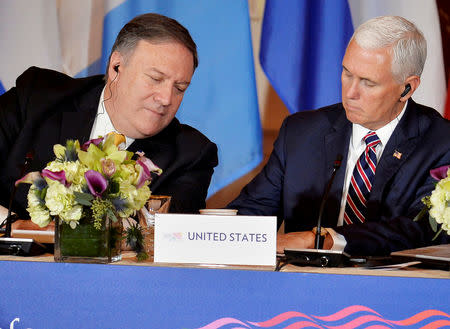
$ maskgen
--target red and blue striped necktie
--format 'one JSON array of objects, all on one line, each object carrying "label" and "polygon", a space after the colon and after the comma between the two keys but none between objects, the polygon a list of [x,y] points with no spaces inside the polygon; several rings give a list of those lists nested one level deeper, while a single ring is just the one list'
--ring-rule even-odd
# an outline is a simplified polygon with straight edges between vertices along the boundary
[{"label": "red and blue striped necktie", "polygon": [[348,191],[344,216],[344,224],[360,223],[364,222],[366,216],[367,202],[372,186],[373,181],[375,176],[377,160],[375,149],[377,145],[381,142],[375,132],[371,131],[363,138],[366,144],[365,151],[362,153],[355,166]]}]

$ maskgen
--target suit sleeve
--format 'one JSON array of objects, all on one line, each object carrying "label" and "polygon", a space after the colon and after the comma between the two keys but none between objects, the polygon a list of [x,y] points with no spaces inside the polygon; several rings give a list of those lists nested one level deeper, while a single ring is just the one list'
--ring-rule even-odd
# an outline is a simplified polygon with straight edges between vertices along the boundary
[{"label": "suit sleeve", "polygon": [[250,183],[245,186],[238,197],[227,206],[227,208],[237,209],[240,216],[242,215],[278,216],[282,221],[281,206],[282,188],[284,183],[285,163],[285,144],[287,129],[287,119],[283,123],[278,137],[274,144],[274,147],[267,163],[262,170]]},{"label": "suit sleeve", "polygon": [[16,140],[22,129],[25,118],[25,114],[19,105],[17,89],[14,87],[0,96],[0,151],[4,158],[7,159],[11,148]]},{"label": "suit sleeve", "polygon": [[[22,94],[19,95],[20,91],[15,87],[14,87],[0,96],[0,154],[2,154],[2,159],[6,162],[11,161],[11,155],[13,147],[17,141],[20,134],[23,129],[26,118],[26,112],[24,104],[26,103],[27,96],[25,95],[27,90],[26,88],[21,88]],[[12,187],[6,179],[8,173],[0,173],[0,194],[0,204],[7,208]],[[22,74],[22,81],[24,76],[30,76],[30,74]],[[4,168],[4,165],[0,163],[0,168]]]}]

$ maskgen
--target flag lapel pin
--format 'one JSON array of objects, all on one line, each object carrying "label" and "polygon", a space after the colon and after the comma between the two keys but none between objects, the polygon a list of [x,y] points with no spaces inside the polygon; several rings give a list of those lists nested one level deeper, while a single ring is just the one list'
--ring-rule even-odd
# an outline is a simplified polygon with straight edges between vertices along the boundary
[{"label": "flag lapel pin", "polygon": [[393,154],[393,158],[394,157],[400,160],[402,156],[402,153],[396,150],[395,150]]}]

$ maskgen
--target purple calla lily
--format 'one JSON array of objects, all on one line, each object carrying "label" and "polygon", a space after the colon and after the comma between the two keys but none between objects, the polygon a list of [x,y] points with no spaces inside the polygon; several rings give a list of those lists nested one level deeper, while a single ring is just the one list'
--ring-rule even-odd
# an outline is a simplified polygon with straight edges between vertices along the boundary
[{"label": "purple calla lily", "polygon": [[140,165],[142,169],[140,170],[137,184],[136,188],[138,189],[142,187],[145,183],[147,181],[151,180],[151,172],[153,172],[159,175],[162,173],[162,170],[158,167],[149,159],[143,156],[142,156],[135,162]]},{"label": "purple calla lily", "polygon": [[66,179],[65,172],[63,171],[53,172],[47,169],[44,169],[41,174],[44,177],[46,177],[52,180],[59,181],[59,182],[67,187],[71,185],[70,184]]},{"label": "purple calla lily", "polygon": [[450,167],[450,165],[447,165],[443,166],[430,170],[430,174],[435,180],[439,181],[447,177],[447,172]]},{"label": "purple calla lily", "polygon": [[102,138],[92,139],[86,142],[81,146],[81,150],[86,151],[87,151],[88,148],[90,144],[93,144],[97,146],[103,141],[103,136]]},{"label": "purple calla lily", "polygon": [[147,157],[143,156],[141,156],[137,161],[142,167],[147,168],[148,171],[153,172],[159,175],[162,173],[162,170],[149,159]]},{"label": "purple calla lily", "polygon": [[108,185],[108,181],[106,180],[102,174],[94,170],[89,170],[85,172],[85,178],[89,189],[92,195],[96,196],[97,197],[101,197],[101,196],[106,189]]},{"label": "purple calla lily", "polygon": [[21,183],[25,183],[32,184],[39,179],[42,179],[42,177],[40,173],[38,172],[30,172],[20,179],[15,182],[15,186],[16,186]]},{"label": "purple calla lily", "polygon": [[136,188],[138,189],[142,187],[145,183],[146,181],[151,179],[151,175],[149,169],[139,160],[137,160],[137,163],[141,166],[141,170],[140,170],[137,184]]}]

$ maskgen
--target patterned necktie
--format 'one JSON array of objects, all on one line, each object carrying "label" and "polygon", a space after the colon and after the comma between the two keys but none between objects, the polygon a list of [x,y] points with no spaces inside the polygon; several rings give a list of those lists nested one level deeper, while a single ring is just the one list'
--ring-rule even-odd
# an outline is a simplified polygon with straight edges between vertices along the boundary
[{"label": "patterned necktie", "polygon": [[362,153],[355,166],[348,191],[344,216],[344,223],[349,224],[363,222],[365,221],[367,201],[371,190],[375,174],[377,161],[375,149],[380,142],[379,138],[375,132],[369,132],[364,138],[366,145],[365,151]]}]

